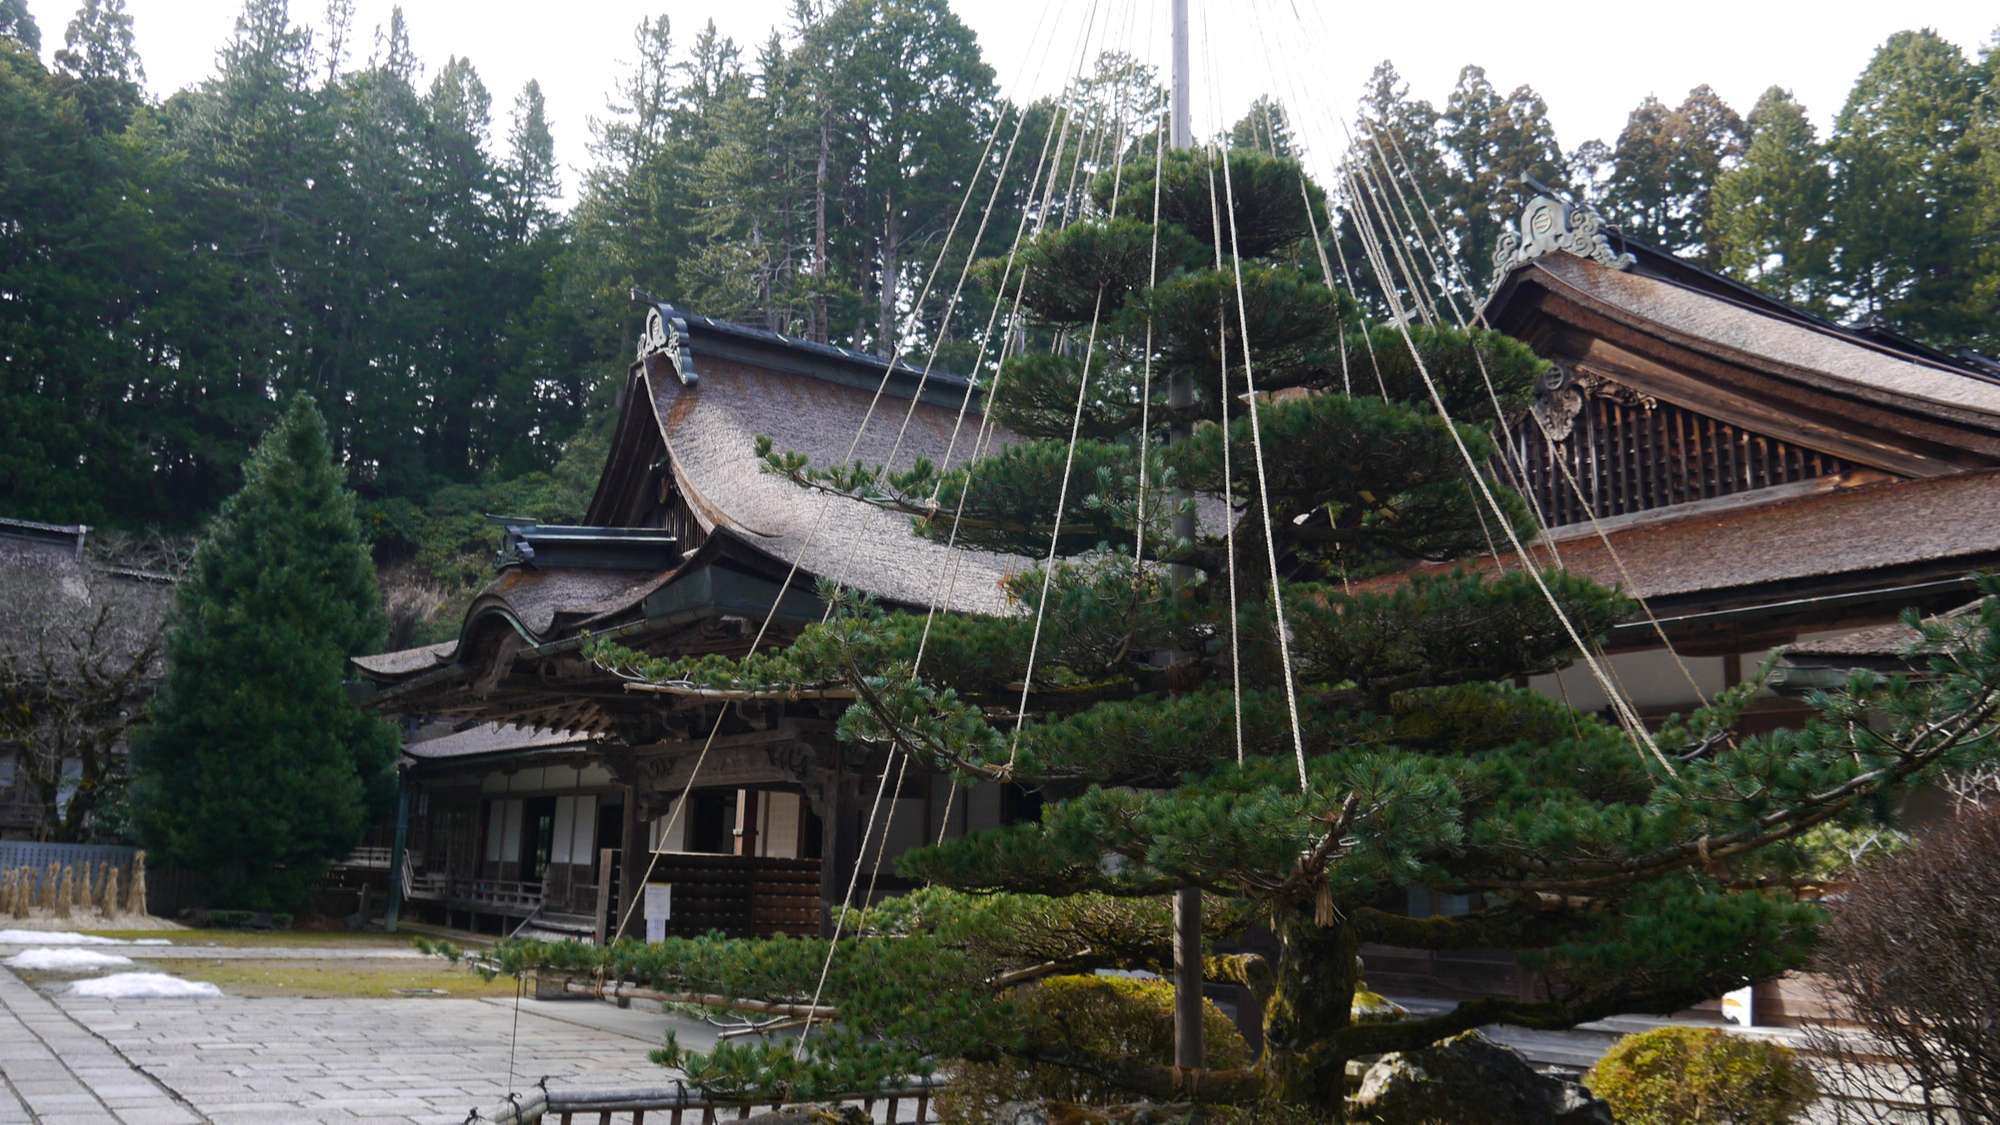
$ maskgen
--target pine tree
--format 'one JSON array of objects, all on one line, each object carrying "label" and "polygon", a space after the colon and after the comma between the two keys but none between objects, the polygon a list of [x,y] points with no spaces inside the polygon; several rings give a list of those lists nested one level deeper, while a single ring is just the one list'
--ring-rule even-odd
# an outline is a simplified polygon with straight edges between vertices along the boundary
[{"label": "pine tree", "polygon": [[1479,66],[1465,67],[1440,119],[1440,142],[1456,175],[1440,207],[1450,222],[1456,253],[1472,284],[1466,297],[1474,301],[1485,293],[1490,277],[1492,253],[1509,216],[1518,213],[1518,201],[1535,193],[1524,184],[1523,176],[1550,185],[1563,181],[1566,165],[1541,96],[1525,84],[1502,98]]},{"label": "pine tree", "polygon": [[1747,138],[1745,122],[1708,84],[1693,88],[1674,113],[1680,132],[1678,152],[1670,167],[1669,188],[1678,199],[1681,216],[1676,248],[1708,266],[1718,263],[1711,233],[1712,194],[1719,177],[1741,160]]},{"label": "pine tree", "polygon": [[1827,217],[1830,178],[1824,152],[1804,108],[1780,87],[1772,87],[1762,95],[1748,119],[1750,141],[1741,165],[1721,176],[1714,189],[1710,244],[1721,268],[1783,299],[1817,311],[1827,309],[1829,252]]},{"label": "pine tree", "polygon": [[353,707],[343,688],[346,658],[379,645],[384,625],[373,569],[320,416],[310,400],[297,395],[245,465],[245,485],[208,524],[188,575],[178,588],[167,649],[168,673],[132,753],[134,826],[156,858],[212,875],[220,902],[267,909],[296,909],[331,860],[345,853],[386,803],[398,740],[392,726]]},{"label": "pine tree", "polygon": [[[1334,192],[1338,244],[1332,253],[1335,264],[1345,263],[1341,283],[1352,286],[1353,292],[1372,315],[1385,312],[1388,305],[1379,288],[1379,281],[1362,268],[1367,253],[1358,234],[1362,220],[1355,184],[1347,181],[1348,175],[1359,177],[1364,162],[1372,164],[1378,179],[1383,173],[1375,145],[1379,144],[1403,189],[1411,195],[1413,208],[1420,197],[1443,227],[1452,232],[1462,231],[1462,220],[1452,212],[1452,204],[1461,200],[1461,169],[1455,168],[1440,137],[1443,127],[1440,114],[1428,101],[1411,98],[1409,86],[1390,61],[1379,63],[1365,85],[1354,130],[1358,151],[1349,155],[1341,183]],[[1460,253],[1458,258],[1471,271],[1481,267]],[[1421,258],[1421,249],[1411,240],[1405,251]]]},{"label": "pine tree", "polygon": [[[1153,167],[1127,167],[1116,221],[1105,176],[1086,221],[1041,235],[1024,252],[1027,304],[1055,331],[1102,319],[1095,356],[1076,344],[1007,360],[992,410],[1025,440],[965,468],[874,474],[761,445],[770,472],[912,512],[920,535],[1037,557],[1055,543],[1059,562],[1010,582],[1022,612],[998,619],[892,613],[826,586],[833,613],[779,655],[663,661],[598,644],[592,655],[627,672],[782,698],[809,684],[856,694],[838,729],[850,746],[904,754],[970,782],[1023,784],[1044,795],[1039,819],[909,852],[900,870],[936,887],[860,923],[871,935],[835,952],[838,1028],[793,1047],[662,1052],[700,1080],[813,1088],[898,1074],[955,1055],[1077,1067],[1139,1095],[1255,1105],[1271,1099],[1328,1120],[1341,1117],[1351,1058],[1419,1047],[1493,1021],[1553,1029],[1624,1011],[1668,1012],[1802,962],[1818,913],[1777,892],[1803,859],[1787,842],[1823,820],[1871,816],[1873,798],[1938,766],[1993,756],[2000,697],[2000,638],[1983,635],[1943,682],[1869,684],[1827,700],[1825,723],[1750,738],[1728,732],[1755,685],[1660,730],[1647,748],[1616,726],[1509,683],[1569,663],[1573,644],[1549,603],[1591,637],[1631,610],[1618,596],[1563,573],[1465,573],[1353,588],[1363,576],[1480,551],[1494,514],[1531,535],[1523,502],[1489,478],[1499,510],[1480,514],[1465,474],[1496,455],[1484,428],[1440,419],[1433,397],[1470,420],[1491,391],[1518,409],[1545,365],[1507,337],[1412,328],[1420,372],[1395,326],[1358,327],[1352,306],[1290,263],[1308,232],[1297,164],[1235,151],[1224,169],[1200,154],[1173,154],[1161,172],[1161,281],[1149,288]],[[1003,974],[1028,967],[1157,969],[1170,961],[1159,896],[1192,886],[1212,900],[1223,933],[1256,919],[1277,934],[1281,957],[1214,956],[1204,972],[1263,994],[1265,1054],[1255,1066],[1186,1078],[1157,1060],[1089,1056],[1009,1019]],[[1447,1013],[1384,1021],[1355,1018],[1358,948],[1369,941],[1423,949],[1512,948],[1546,974],[1546,998],[1470,1000]],[[755,963],[770,994],[811,994],[822,944],[720,945],[707,969],[678,952],[583,954],[699,992]],[[1340,323],[1377,335],[1384,393],[1343,395],[1333,353]],[[1226,498],[1237,528],[1233,556],[1217,515],[1184,540],[1169,529],[1177,504],[1135,487],[1142,456],[1153,486]],[[1409,887],[1472,897],[1464,915],[1412,918],[1402,910]],[[1152,433],[1138,429],[1146,318],[1154,331]],[[1164,387],[1178,375],[1197,387],[1193,409],[1163,418]],[[578,958],[577,952],[513,945],[500,955],[514,965]],[[1163,449],[1160,430],[1177,421],[1194,434]],[[1248,322],[1256,395],[1244,364],[1241,323]],[[1051,511],[1073,450],[1067,508]]]}]

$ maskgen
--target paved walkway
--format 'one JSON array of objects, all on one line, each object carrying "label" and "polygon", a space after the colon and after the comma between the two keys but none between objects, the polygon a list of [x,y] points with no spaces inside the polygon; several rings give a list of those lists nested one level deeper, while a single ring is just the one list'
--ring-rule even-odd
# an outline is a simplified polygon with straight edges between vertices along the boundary
[{"label": "paved walkway", "polygon": [[193,1107],[11,973],[0,970],[0,1123],[42,1122],[46,1125],[66,1125],[71,1122],[122,1122],[128,1125],[179,1125],[203,1120]]},{"label": "paved walkway", "polygon": [[713,1031],[685,1019],[591,1002],[544,1002],[501,999],[292,999],[288,998],[108,999],[40,994],[11,973],[0,972],[0,1123],[122,1122],[139,1125],[197,1122],[414,1122],[461,1125],[469,1109],[504,1102],[511,1060],[515,1089],[526,1089],[544,1075],[582,1086],[624,1087],[662,1084],[668,1073],[646,1059],[671,1023],[691,1046],[712,1042]]}]

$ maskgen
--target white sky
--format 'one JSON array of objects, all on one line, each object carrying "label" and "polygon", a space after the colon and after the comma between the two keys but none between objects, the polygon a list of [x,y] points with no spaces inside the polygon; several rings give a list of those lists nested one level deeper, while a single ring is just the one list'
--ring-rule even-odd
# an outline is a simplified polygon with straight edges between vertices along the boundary
[{"label": "white sky", "polygon": [[[1291,0],[1193,0],[1193,91],[1197,136],[1233,119],[1261,92],[1291,103],[1309,149],[1319,158],[1339,148],[1338,121],[1349,120],[1364,78],[1378,60],[1392,58],[1417,95],[1442,104],[1463,64],[1480,63],[1503,92],[1525,81],[1543,94],[1562,145],[1615,137],[1630,109],[1649,93],[1675,103],[1692,85],[1708,81],[1742,113],[1769,84],[1788,86],[1825,130],[1876,47],[1897,29],[1929,25],[1973,55],[2000,29],[2000,9],[1990,0],[1930,0],[1905,6],[1872,0],[1685,0],[1670,4],[1607,3],[1586,8],[1522,2]],[[772,27],[786,23],[789,0],[403,0],[415,50],[431,72],[453,52],[469,57],[494,95],[496,137],[522,82],[540,79],[571,194],[587,161],[587,119],[601,112],[612,80],[631,53],[631,29],[645,13],[665,11],[683,45],[711,18],[751,56]],[[1017,98],[1050,92],[1074,69],[1085,23],[1094,8],[1112,43],[1166,64],[1164,0],[956,0],[953,6],[976,34],[1005,94]],[[128,0],[150,88],[161,96],[206,77],[240,7],[239,0]],[[356,0],[355,54],[365,58],[393,0]],[[52,54],[76,5],[70,0],[28,0]],[[317,22],[323,0],[291,0],[295,19]]]}]

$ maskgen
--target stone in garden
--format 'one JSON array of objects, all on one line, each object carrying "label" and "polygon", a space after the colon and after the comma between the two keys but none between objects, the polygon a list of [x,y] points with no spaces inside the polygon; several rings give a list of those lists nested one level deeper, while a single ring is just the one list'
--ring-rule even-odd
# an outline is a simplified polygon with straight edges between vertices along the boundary
[{"label": "stone in garden", "polygon": [[1427,1125],[1432,1122],[1481,1122],[1487,1125],[1615,1125],[1609,1108],[1579,1084],[1537,1073],[1520,1055],[1472,1030],[1424,1050],[1386,1054],[1366,1071],[1360,1092],[1349,1102],[1353,1119],[1383,1125]]}]

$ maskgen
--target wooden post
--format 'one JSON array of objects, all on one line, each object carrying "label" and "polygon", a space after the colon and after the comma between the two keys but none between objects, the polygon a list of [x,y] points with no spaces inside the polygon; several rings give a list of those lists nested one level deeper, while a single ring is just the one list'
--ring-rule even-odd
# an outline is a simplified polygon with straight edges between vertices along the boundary
[{"label": "wooden post", "polygon": [[820,871],[820,895],[822,906],[821,936],[832,937],[835,912],[846,890],[839,877],[854,860],[857,847],[853,840],[851,804],[848,798],[848,777],[844,769],[822,776],[823,808]]},{"label": "wooden post", "polygon": [[[385,917],[385,930],[390,933],[397,933],[402,896],[402,871],[405,858],[409,812],[408,780],[405,771],[398,769],[397,809],[390,866],[387,874],[388,888],[388,901]],[[366,924],[366,901],[363,897],[362,920]]]},{"label": "wooden post", "polygon": [[1174,1012],[1174,1065],[1182,1070],[1201,1067],[1203,1053],[1202,1030],[1203,1000],[1202,996],[1203,970],[1201,946],[1201,891],[1195,888],[1184,888],[1175,892],[1173,938],[1175,997]]},{"label": "wooden post", "polygon": [[597,894],[594,915],[593,935],[595,944],[602,946],[607,942],[612,906],[612,886],[618,849],[604,848],[599,851]]},{"label": "wooden post", "polygon": [[[615,905],[619,922],[627,934],[635,933],[644,938],[644,920],[631,906],[635,903],[643,903],[643,887],[651,857],[639,813],[639,789],[628,784],[624,789],[620,891]],[[614,937],[620,925],[614,923]]]},{"label": "wooden post", "polygon": [[753,785],[739,790],[734,853],[739,856],[757,856],[759,806],[759,789]]},{"label": "wooden post", "polygon": [[[1199,1067],[1203,1056],[1201,1019],[1202,1001],[1201,903],[1199,889],[1183,888],[1174,894],[1173,933],[1175,1000],[1175,1066],[1185,1068]],[[1171,143],[1177,150],[1191,147],[1189,40],[1187,0],[1172,0],[1171,11],[1172,86]],[[1169,384],[1168,405],[1184,410],[1196,403],[1192,373],[1175,373]],[[1191,540],[1196,530],[1193,511],[1177,512],[1172,525],[1176,536]],[[1175,425],[1168,435],[1169,443],[1183,440],[1189,432],[1185,425]],[[1192,572],[1178,567],[1174,575],[1178,584],[1191,580]],[[1176,504],[1185,496],[1177,492]]]}]

